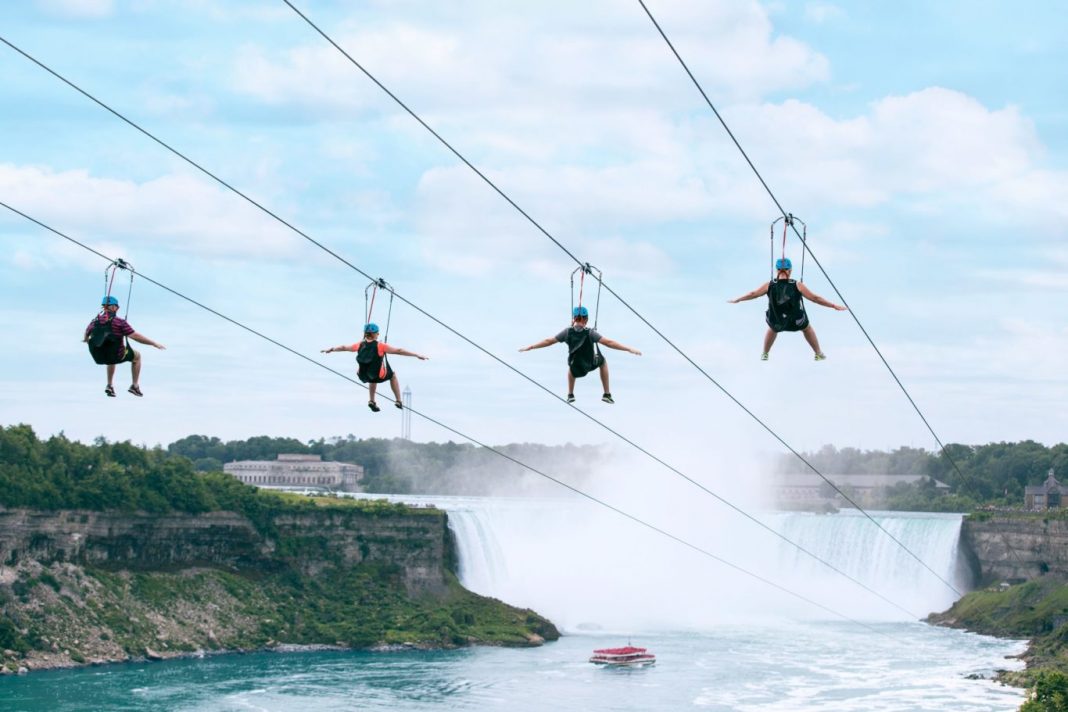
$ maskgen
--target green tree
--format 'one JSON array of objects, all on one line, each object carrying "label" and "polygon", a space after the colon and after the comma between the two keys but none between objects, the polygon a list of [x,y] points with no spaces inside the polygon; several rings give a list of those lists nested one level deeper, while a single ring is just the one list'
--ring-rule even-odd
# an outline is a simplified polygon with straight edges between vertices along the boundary
[{"label": "green tree", "polygon": [[1068,676],[1063,673],[1054,671],[1040,671],[1035,675],[1034,684],[1029,693],[1029,699],[1020,708],[1020,712],[1068,712]]}]

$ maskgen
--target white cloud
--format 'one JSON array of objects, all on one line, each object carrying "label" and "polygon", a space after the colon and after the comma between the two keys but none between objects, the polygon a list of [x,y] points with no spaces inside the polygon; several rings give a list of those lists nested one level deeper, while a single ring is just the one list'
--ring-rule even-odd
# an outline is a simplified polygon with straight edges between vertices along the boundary
[{"label": "white cloud", "polygon": [[805,4],[804,13],[805,19],[814,24],[824,24],[830,21],[842,18],[846,15],[840,6],[831,3],[823,2],[810,2]]},{"label": "white cloud", "polygon": [[874,103],[866,115],[837,120],[811,105],[796,101],[733,108],[727,116],[764,175],[773,177],[778,191],[804,203],[816,202],[825,206],[855,206],[869,208],[894,201],[927,213],[948,216],[956,212],[980,212],[989,219],[1017,221],[1022,217],[1045,224],[1068,215],[1068,174],[1042,168],[1043,150],[1032,123],[1014,107],[992,110],[962,93],[934,86],[902,96],[889,96]]},{"label": "white cloud", "polygon": [[[633,105],[648,101],[689,100],[673,59],[642,13],[623,12],[617,3],[602,2],[541,7],[537,14],[502,12],[498,4],[474,2],[451,7],[451,11],[407,13],[391,5],[396,20],[384,19],[373,25],[354,18],[325,29],[364,66],[422,112],[458,111],[473,104],[490,111],[501,108],[545,111],[576,106]],[[703,81],[719,95],[756,97],[770,91],[807,85],[827,79],[827,60],[796,39],[775,35],[766,11],[756,2],[721,1],[704,3],[662,2],[653,9]],[[329,116],[338,109],[391,108],[387,99],[331,46],[317,37],[300,46],[279,52],[248,44],[240,50],[233,69],[234,88],[272,104],[297,104]],[[551,106],[538,102],[548,88],[554,92]]]},{"label": "white cloud", "polygon": [[126,247],[117,252],[133,260],[139,243],[146,241],[152,245],[179,252],[216,256],[275,257],[289,253],[299,239],[290,232],[231,194],[190,175],[170,174],[141,183],[93,176],[85,170],[56,171],[43,167],[0,164],[0,192],[12,206],[75,238],[88,235],[95,241],[107,240],[113,245]]},{"label": "white cloud", "polygon": [[114,0],[36,0],[36,5],[45,12],[55,16],[80,19],[94,19],[108,17],[114,10]]}]

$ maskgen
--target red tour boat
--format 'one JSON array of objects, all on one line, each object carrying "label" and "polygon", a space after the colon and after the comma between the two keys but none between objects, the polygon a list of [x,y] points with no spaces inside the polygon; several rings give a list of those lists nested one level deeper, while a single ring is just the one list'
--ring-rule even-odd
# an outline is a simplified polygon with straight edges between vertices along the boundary
[{"label": "red tour boat", "polygon": [[648,652],[646,648],[629,646],[594,650],[594,654],[588,659],[592,663],[613,666],[626,666],[630,667],[645,666],[654,664],[656,659],[654,655]]}]

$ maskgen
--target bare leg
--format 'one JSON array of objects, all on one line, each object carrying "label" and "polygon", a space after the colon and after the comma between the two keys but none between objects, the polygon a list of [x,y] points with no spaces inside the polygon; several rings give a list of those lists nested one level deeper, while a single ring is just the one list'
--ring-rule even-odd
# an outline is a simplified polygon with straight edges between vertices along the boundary
[{"label": "bare leg", "polygon": [[107,382],[108,386],[112,386],[115,372],[116,368],[116,364],[110,364],[106,366],[107,372]]},{"label": "bare leg", "polygon": [[599,373],[603,388],[603,394],[611,394],[609,384],[609,373],[607,363],[605,360],[599,368]]},{"label": "bare leg", "polygon": [[802,332],[806,340],[816,355],[822,354],[818,340],[813,328],[810,324]]},{"label": "bare leg", "polygon": [[399,382],[397,376],[393,374],[389,382],[393,393],[395,397],[395,401],[398,405],[399,408],[402,404],[402,396],[399,387]]},{"label": "bare leg", "polygon": [[142,364],[141,357],[141,353],[137,352],[133,361],[131,364],[132,380],[132,385],[136,387],[139,385],[139,378]]},{"label": "bare leg", "polygon": [[763,353],[769,353],[777,337],[777,332],[769,328],[766,333],[764,339],[763,349]]},{"label": "bare leg", "polygon": [[374,382],[369,384],[369,402],[374,403],[375,401],[375,396],[378,384]]},{"label": "bare leg", "polygon": [[568,386],[568,393],[573,395],[575,388],[576,379],[569,369],[567,374]]}]

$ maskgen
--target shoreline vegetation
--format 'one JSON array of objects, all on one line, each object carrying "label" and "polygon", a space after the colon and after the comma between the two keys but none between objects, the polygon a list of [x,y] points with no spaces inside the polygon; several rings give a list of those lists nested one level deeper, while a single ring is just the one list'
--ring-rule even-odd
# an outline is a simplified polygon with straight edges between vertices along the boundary
[{"label": "shoreline vegetation", "polygon": [[[1068,578],[1061,564],[1028,579],[1005,581],[987,574],[981,587],[963,596],[944,612],[931,614],[926,620],[929,624],[950,627],[1002,638],[1027,639],[1028,647],[1020,657],[1027,665],[1023,671],[999,671],[996,679],[1002,683],[1029,689],[1029,700],[1020,708],[1022,712],[1068,712]],[[1060,539],[1049,540],[1051,529],[1068,520],[1068,510],[1063,509],[1035,512],[999,508],[975,512],[966,516],[966,524],[1015,525],[1044,540],[1046,549],[1055,548],[1054,543]],[[1007,550],[1003,557],[1011,556]]]},{"label": "shoreline vegetation", "polygon": [[15,523],[0,533],[0,672],[8,674],[40,669],[204,654],[208,652],[286,649],[290,646],[324,645],[357,649],[450,648],[476,644],[530,646],[560,637],[552,623],[534,612],[464,590],[455,575],[455,554],[443,510],[380,501],[303,496],[256,489],[220,472],[197,472],[188,459],[123,443],[80,444],[59,436],[40,441],[28,426],[0,428],[0,515]]}]

